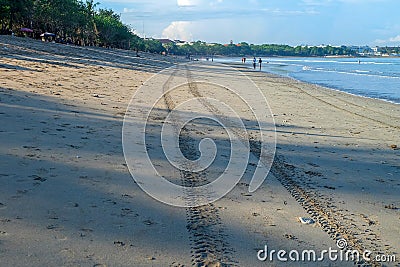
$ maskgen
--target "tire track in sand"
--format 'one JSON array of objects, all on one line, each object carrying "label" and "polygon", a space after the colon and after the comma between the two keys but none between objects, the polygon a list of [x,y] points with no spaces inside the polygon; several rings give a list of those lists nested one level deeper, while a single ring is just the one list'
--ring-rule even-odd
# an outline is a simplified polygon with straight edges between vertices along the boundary
[{"label": "tire track in sand", "polygon": [[[276,156],[271,171],[277,179],[285,188],[307,212],[321,227],[332,239],[336,241],[344,237],[348,243],[347,250],[358,250],[361,256],[367,248],[363,239],[356,237],[354,229],[350,230],[352,221],[347,220],[346,216],[336,209],[333,200],[308,188],[295,178],[302,175],[300,170],[295,169],[292,165],[286,163],[282,156]],[[260,149],[261,145],[258,139],[250,134],[249,138],[251,153],[258,159],[265,162],[263,158],[260,158]],[[197,98],[202,98],[203,96],[199,91],[191,76],[189,68],[186,65],[187,73],[187,78],[189,82],[190,93]],[[222,113],[214,106],[203,98],[201,102],[208,110],[218,117],[222,117]],[[366,262],[363,260],[354,263],[366,266],[382,266],[382,264],[375,262]],[[382,244],[374,243],[373,250],[382,251],[386,250]],[[238,132],[233,129],[231,130],[244,142],[243,136]],[[334,105],[321,99],[317,99],[329,105]],[[358,232],[362,230],[357,228]],[[373,120],[372,118],[367,118]]]},{"label": "tire track in sand", "polygon": [[[191,250],[192,266],[199,266],[216,267],[223,266],[237,266],[237,261],[234,260],[234,251],[226,240],[225,227],[222,222],[219,213],[219,208],[213,204],[210,204],[199,207],[186,208],[187,229],[191,245]],[[178,103],[174,100],[170,92],[172,82],[176,75],[183,75],[183,77],[188,77],[189,68],[182,69],[179,64],[163,86],[164,97],[164,101],[169,113],[176,108]],[[197,173],[180,170],[182,186],[189,187],[196,187],[202,184],[209,183],[205,172]],[[180,133],[181,141],[181,147],[182,153],[191,157],[198,157],[198,151],[192,135],[189,130],[183,129]],[[190,203],[195,203],[198,196],[188,194],[186,200]],[[188,79],[188,94],[194,85]],[[207,194],[212,194],[209,192],[201,192],[202,198],[207,198]]]}]

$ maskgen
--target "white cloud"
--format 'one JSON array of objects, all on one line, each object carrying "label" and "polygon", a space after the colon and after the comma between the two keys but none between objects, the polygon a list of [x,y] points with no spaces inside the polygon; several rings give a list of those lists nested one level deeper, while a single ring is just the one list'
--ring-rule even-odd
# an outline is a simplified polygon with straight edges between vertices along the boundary
[{"label": "white cloud", "polygon": [[332,1],[330,0],[304,0],[302,1],[304,5],[311,6],[323,6],[327,5]]},{"label": "white cloud", "polygon": [[132,8],[124,8],[123,11],[123,13],[131,13],[136,11],[136,9]]},{"label": "white cloud", "polygon": [[223,3],[223,0],[177,0],[177,5],[180,7],[201,7],[214,6],[217,4]]},{"label": "white cloud", "polygon": [[302,0],[302,1],[304,5],[315,6],[325,6],[330,5],[335,3],[354,4],[363,4],[372,3],[387,2],[387,0]]},{"label": "white cloud", "polygon": [[383,44],[387,42],[387,40],[380,39],[376,39],[374,42],[374,43],[379,44]]},{"label": "white cloud", "polygon": [[397,35],[397,36],[390,38],[389,39],[390,42],[400,42],[400,35]]},{"label": "white cloud", "polygon": [[357,3],[361,4],[382,2],[387,2],[387,0],[338,0],[339,2],[350,3]]},{"label": "white cloud", "polygon": [[168,27],[164,29],[162,34],[163,38],[167,38],[173,40],[177,40],[192,41],[193,39],[193,35],[191,29],[192,23],[187,21],[176,21],[171,23]]},{"label": "white cloud", "polygon": [[191,0],[177,0],[177,5],[181,7],[190,6],[194,6],[196,4],[195,1]]},{"label": "white cloud", "polygon": [[387,44],[400,43],[400,35],[398,35],[393,37],[392,37],[385,40],[381,39],[379,39],[375,40],[376,45],[377,44],[384,45],[382,44]]}]

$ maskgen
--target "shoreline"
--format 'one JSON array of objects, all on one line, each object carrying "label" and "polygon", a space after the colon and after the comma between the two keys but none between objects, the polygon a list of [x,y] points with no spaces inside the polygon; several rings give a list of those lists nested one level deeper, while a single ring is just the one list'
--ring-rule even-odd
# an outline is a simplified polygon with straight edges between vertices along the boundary
[{"label": "shoreline", "polygon": [[[351,247],[399,257],[400,182],[400,157],[398,129],[400,125],[400,106],[375,99],[364,98],[268,73],[250,70],[239,64],[239,69],[257,85],[268,101],[276,124],[277,144],[276,160],[262,187],[254,193],[248,192],[253,160],[242,180],[227,196],[211,205],[196,210],[175,208],[159,203],[145,194],[133,180],[127,168],[122,149],[122,123],[132,95],[151,77],[160,71],[183,61],[173,58],[146,54],[140,59],[132,52],[62,46],[0,37],[0,53],[0,68],[4,78],[0,84],[0,113],[4,127],[0,132],[0,179],[0,261],[15,266],[47,265],[80,266],[172,266],[191,265],[198,260],[218,265],[229,260],[240,266],[265,266],[268,262],[257,261],[257,251],[267,246],[272,249],[298,250],[335,248],[338,237],[345,238]],[[188,66],[194,78],[202,79],[216,76],[229,83],[235,79],[229,69],[216,64],[196,62]],[[198,85],[198,94],[217,97],[234,107],[246,123],[252,123],[252,114],[232,95],[215,87]],[[227,138],[220,130],[204,124],[196,127],[192,134],[201,138],[206,134],[225,145]],[[182,87],[169,96],[178,103],[194,96],[188,88]],[[154,126],[159,125],[164,110],[168,110],[162,100],[158,105],[160,116],[154,116]],[[353,262],[322,262],[326,266],[353,266]],[[316,222],[311,225],[302,224],[298,219],[310,217]],[[179,85],[187,76],[183,73],[174,78]],[[170,171],[170,176],[179,180],[179,173]],[[158,153],[159,147],[156,142],[150,148]],[[309,262],[309,266],[321,266],[318,262]],[[275,260],[275,266],[288,266]],[[246,91],[246,81],[239,87]],[[222,155],[216,162],[224,163]],[[161,160],[157,165],[167,167]],[[387,266],[398,266],[398,261]]]},{"label": "shoreline", "polygon": [[[336,88],[332,86],[317,84],[319,83],[314,83],[306,81],[303,81],[299,79],[292,77],[277,74],[267,71],[263,70],[260,72],[266,73],[270,75],[274,75],[278,77],[284,78],[291,79],[295,81],[321,87],[322,88],[331,90],[346,94],[353,96],[356,96],[364,98],[377,100],[397,105],[400,105],[400,102],[396,102],[392,100],[369,96],[362,95],[345,91],[347,89]],[[225,64],[237,67],[241,66],[249,70],[253,70],[252,66],[243,65],[243,63],[233,62],[234,63],[224,62],[221,64]],[[259,73],[259,70],[255,70],[258,71]]]},{"label": "shoreline", "polygon": [[[263,56],[261,57],[274,58],[296,58],[294,57],[301,58],[400,58],[400,54],[399,56],[356,56],[346,55],[328,56],[330,55],[324,56],[274,56],[268,55],[270,56]],[[229,56],[218,55],[214,55],[214,58],[229,58]],[[230,56],[230,58],[239,58],[242,56]],[[247,55],[246,58],[252,58],[254,57],[252,54],[251,56]],[[205,56],[207,55],[203,56],[201,57],[207,57]],[[257,57],[259,57],[260,56],[255,56]]]}]

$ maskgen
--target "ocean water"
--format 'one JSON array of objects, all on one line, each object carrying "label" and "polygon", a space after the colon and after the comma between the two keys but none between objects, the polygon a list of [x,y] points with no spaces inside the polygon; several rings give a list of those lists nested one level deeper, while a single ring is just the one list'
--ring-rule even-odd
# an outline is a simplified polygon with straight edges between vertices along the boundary
[{"label": "ocean water", "polygon": [[[357,95],[385,100],[395,103],[400,104],[400,58],[300,58],[263,58],[263,71],[272,73],[306,82],[320,85],[334,89]],[[241,62],[241,58],[223,58],[215,60],[221,62]],[[252,61],[250,57],[245,64],[251,67]]]}]

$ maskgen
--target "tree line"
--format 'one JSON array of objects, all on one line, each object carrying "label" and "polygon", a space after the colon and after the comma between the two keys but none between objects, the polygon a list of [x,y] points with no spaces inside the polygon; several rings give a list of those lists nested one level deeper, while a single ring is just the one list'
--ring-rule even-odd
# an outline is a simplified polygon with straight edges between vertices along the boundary
[{"label": "tree line", "polygon": [[381,53],[388,54],[396,54],[400,55],[400,47],[381,47],[380,50]]},{"label": "tree line", "polygon": [[[56,37],[58,41],[69,42],[79,45],[84,45],[103,46],[127,49],[139,47],[141,45],[141,39],[132,33],[130,27],[122,23],[119,15],[112,10],[98,8],[98,4],[91,0],[0,0],[0,22],[1,26],[0,30],[1,34],[29,35],[30,37],[39,38],[42,33],[46,32],[53,33]],[[21,32],[21,28],[33,29],[32,33]]]},{"label": "tree line", "polygon": [[355,52],[344,46],[339,47],[327,46],[322,47],[312,46],[298,46],[294,47],[287,45],[269,44],[255,45],[244,42],[237,44],[230,44],[226,45],[218,44],[208,44],[204,42],[198,41],[191,44],[187,44],[179,46],[173,43],[166,45],[165,48],[167,52],[179,55],[185,55],[189,54],[194,55],[209,55],[238,56],[250,56],[254,55],[261,56],[315,56],[354,55]]}]

